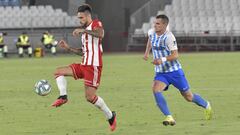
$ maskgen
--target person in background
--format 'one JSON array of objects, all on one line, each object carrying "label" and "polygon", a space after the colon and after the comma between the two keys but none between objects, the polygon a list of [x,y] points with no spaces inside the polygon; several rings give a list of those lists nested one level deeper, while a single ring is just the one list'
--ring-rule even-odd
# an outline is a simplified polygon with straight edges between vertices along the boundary
[{"label": "person in background", "polygon": [[46,31],[45,33],[44,31],[41,41],[42,43],[46,49],[50,49],[52,54],[55,55],[56,55],[56,50],[57,42],[52,34],[48,31]]},{"label": "person in background", "polygon": [[32,57],[32,46],[31,48],[29,37],[26,32],[23,32],[18,38],[18,40],[16,46],[17,46],[18,52],[19,57],[23,57],[24,51],[25,50],[27,50],[27,53],[29,57]]},{"label": "person in background", "polygon": [[0,56],[3,57],[1,56],[6,57],[7,57],[8,49],[7,45],[4,43],[4,35],[7,33],[0,33]]}]

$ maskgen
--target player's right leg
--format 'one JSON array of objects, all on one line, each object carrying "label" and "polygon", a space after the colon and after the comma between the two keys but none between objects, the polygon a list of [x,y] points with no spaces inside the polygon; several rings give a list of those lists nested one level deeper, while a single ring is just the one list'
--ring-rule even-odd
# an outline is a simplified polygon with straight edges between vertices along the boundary
[{"label": "player's right leg", "polygon": [[56,55],[56,46],[52,45],[51,46],[51,53],[54,55]]},{"label": "player's right leg", "polygon": [[67,103],[68,99],[67,98],[67,82],[65,78],[65,76],[73,76],[73,72],[71,68],[72,67],[66,66],[65,67],[61,67],[57,68],[54,74],[55,76],[56,81],[60,94],[60,95],[56,101],[52,104],[52,106],[57,107],[58,107],[66,103]]},{"label": "player's right leg", "polygon": [[113,131],[115,130],[117,126],[116,113],[115,111],[111,111],[110,109],[105,102],[102,97],[96,95],[97,89],[96,87],[90,86],[85,84],[85,94],[86,100],[94,105],[98,108],[104,113],[106,118],[107,118],[108,122],[109,122],[110,130]]},{"label": "player's right leg", "polygon": [[201,97],[199,94],[192,93],[189,89],[188,91],[182,92],[181,93],[184,98],[189,102],[192,102],[201,107],[205,109],[205,116],[206,120],[208,120],[212,119],[213,111],[209,102]]},{"label": "player's right leg", "polygon": [[161,111],[166,117],[163,121],[163,125],[167,126],[168,125],[172,125],[172,126],[176,124],[176,123],[170,112],[168,108],[167,103],[162,93],[168,86],[168,82],[167,81],[164,77],[160,76],[159,77],[155,77],[155,81],[153,83],[152,89],[154,94],[155,100],[157,104],[157,105]]},{"label": "player's right leg", "polygon": [[28,56],[31,57],[32,57],[32,47],[30,46],[27,48],[28,52]]},{"label": "player's right leg", "polygon": [[4,45],[3,49],[4,57],[7,57],[8,49],[7,45]]},{"label": "player's right leg", "polygon": [[0,45],[0,55],[2,58],[3,52],[3,45]]},{"label": "player's right leg", "polygon": [[174,72],[172,76],[173,76],[171,80],[173,81],[171,83],[180,91],[182,95],[188,102],[192,102],[203,108],[205,108],[206,118],[207,120],[211,119],[212,115],[212,110],[210,105],[208,101],[204,99],[198,94],[192,93],[190,90],[190,88],[187,80],[185,76],[183,71],[182,70],[178,70],[180,71]]}]

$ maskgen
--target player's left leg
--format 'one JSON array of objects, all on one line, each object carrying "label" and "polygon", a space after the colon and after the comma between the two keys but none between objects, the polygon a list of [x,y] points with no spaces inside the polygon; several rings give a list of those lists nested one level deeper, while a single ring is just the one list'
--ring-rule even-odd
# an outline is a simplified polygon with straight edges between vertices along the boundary
[{"label": "player's left leg", "polygon": [[86,100],[94,105],[102,111],[103,111],[106,117],[107,118],[110,125],[111,132],[112,130],[113,132],[116,128],[116,114],[113,110],[112,112],[101,97],[96,95],[97,88],[95,87],[93,87],[85,85],[85,94]]},{"label": "player's left leg", "polygon": [[1,45],[0,46],[0,57],[2,57],[3,53],[3,47],[5,46]]},{"label": "player's left leg", "polygon": [[51,53],[54,55],[56,55],[56,46],[55,45],[51,45]]},{"label": "player's left leg", "polygon": [[192,102],[205,109],[205,116],[207,120],[210,120],[212,117],[212,113],[213,113],[210,103],[204,99],[198,94],[193,93],[189,90],[181,92],[182,95],[187,101]]},{"label": "player's left leg", "polygon": [[74,73],[71,67],[70,66],[66,66],[64,67],[58,67],[54,73],[55,78],[56,80],[57,86],[59,90],[59,96],[56,101],[52,104],[52,106],[57,107],[59,107],[64,104],[68,102],[67,93],[67,81],[65,77],[66,76],[73,76]]},{"label": "player's left leg", "polygon": [[24,50],[22,46],[17,46],[18,52],[18,54],[20,58],[23,57]]},{"label": "player's left leg", "polygon": [[7,45],[4,45],[3,49],[4,57],[7,57],[8,49]]},{"label": "player's left leg", "polygon": [[172,126],[176,124],[176,122],[172,116],[170,112],[168,107],[167,102],[164,97],[162,92],[168,88],[169,83],[167,79],[164,75],[160,74],[157,73],[155,76],[153,83],[153,84],[152,88],[156,103],[157,103],[157,105],[161,111],[166,117],[163,121],[163,125],[167,126],[168,125],[172,125]]},{"label": "player's left leg", "polygon": [[170,125],[172,126],[176,124],[176,122],[170,112],[168,107],[167,102],[164,97],[162,92],[166,89],[167,89],[168,85],[169,85],[167,81],[166,80],[165,82],[163,77],[155,77],[155,80],[154,80],[152,88],[155,99],[156,102],[158,107],[161,111],[166,117],[163,121],[163,125],[168,126],[166,125]]},{"label": "player's left leg", "polygon": [[31,57],[32,57],[32,47],[30,46],[26,49],[28,49],[28,56]]},{"label": "player's left leg", "polygon": [[103,111],[105,115],[108,120],[110,127],[111,131],[114,131],[116,127],[116,116],[115,112],[112,112],[108,107],[104,101],[101,97],[96,95],[96,92],[98,87],[100,83],[101,74],[102,68],[101,66],[84,66],[83,69],[84,75],[85,93],[86,100],[93,104],[98,108]]},{"label": "player's left leg", "polygon": [[185,76],[183,71],[182,70],[178,70],[180,71],[174,73],[173,78],[171,78],[172,81],[171,82],[181,93],[182,95],[187,101],[192,102],[206,109],[205,110],[206,113],[206,110],[210,110],[208,114],[208,118],[207,116],[206,119],[211,119],[212,115],[211,111],[211,107],[209,103],[209,102],[204,99],[198,94],[192,93],[190,90],[190,88],[187,80]]},{"label": "player's left leg", "polygon": [[189,90],[185,91],[181,91],[182,96],[187,100],[185,101],[192,102],[193,102],[199,106],[204,107],[202,108],[206,108],[208,103],[205,99],[204,99],[198,94],[193,93]]}]

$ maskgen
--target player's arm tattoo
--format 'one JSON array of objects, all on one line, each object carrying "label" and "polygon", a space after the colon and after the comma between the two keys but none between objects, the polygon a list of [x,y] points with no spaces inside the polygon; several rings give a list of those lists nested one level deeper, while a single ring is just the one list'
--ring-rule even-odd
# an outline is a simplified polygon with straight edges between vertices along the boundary
[{"label": "player's arm tattoo", "polygon": [[84,32],[91,35],[95,37],[102,38],[104,37],[104,30],[102,28],[98,28],[94,30],[85,30]]},{"label": "player's arm tattoo", "polygon": [[74,48],[70,47],[66,49],[71,52],[72,52],[77,55],[83,56],[83,52],[81,48]]}]

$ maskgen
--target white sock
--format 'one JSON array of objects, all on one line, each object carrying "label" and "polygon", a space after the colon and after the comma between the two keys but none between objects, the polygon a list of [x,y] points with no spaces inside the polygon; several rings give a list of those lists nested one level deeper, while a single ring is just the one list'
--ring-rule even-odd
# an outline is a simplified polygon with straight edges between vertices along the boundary
[{"label": "white sock", "polygon": [[64,76],[60,76],[56,78],[56,82],[59,90],[60,92],[60,96],[67,95],[67,82]]},{"label": "white sock", "polygon": [[107,119],[111,119],[112,117],[112,112],[111,111],[105,103],[103,99],[102,98],[98,96],[98,100],[96,101],[94,105],[104,112],[105,115]]}]

